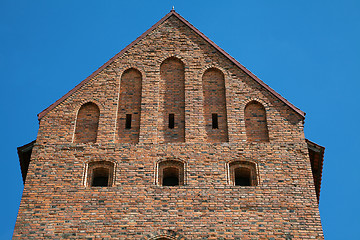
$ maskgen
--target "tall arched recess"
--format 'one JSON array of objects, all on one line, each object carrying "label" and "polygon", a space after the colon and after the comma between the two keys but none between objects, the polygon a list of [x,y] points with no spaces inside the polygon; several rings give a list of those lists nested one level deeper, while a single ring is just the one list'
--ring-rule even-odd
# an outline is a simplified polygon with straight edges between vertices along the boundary
[{"label": "tall arched recess", "polygon": [[163,120],[161,126],[159,126],[159,130],[160,138],[164,138],[164,142],[185,142],[185,74],[184,65],[182,61],[174,57],[170,57],[162,62],[160,69],[161,80],[160,83],[160,116]]},{"label": "tall arched recess", "polygon": [[227,121],[226,100],[225,85],[224,74],[218,69],[214,68],[210,68],[205,71],[202,78],[203,87],[204,103],[204,107],[205,127],[207,135],[207,139],[209,143],[224,142],[228,142],[228,128]]},{"label": "tall arched recess", "polygon": [[138,143],[139,139],[140,126],[141,110],[141,103],[142,81],[142,74],[137,69],[131,68],[125,71],[122,75],[120,85],[120,91],[118,109],[117,122],[118,142],[123,143]]},{"label": "tall arched recess", "polygon": [[77,115],[75,132],[74,141],[76,143],[81,143],[96,142],[98,129],[100,111],[98,107],[95,103],[89,102],[84,104],[83,104],[79,110]]},{"label": "tall arched recess", "polygon": [[245,114],[245,122],[247,141],[268,142],[269,140],[268,128],[267,124],[266,113],[264,106],[260,103],[256,101],[251,101],[247,105],[246,104],[244,116]]}]

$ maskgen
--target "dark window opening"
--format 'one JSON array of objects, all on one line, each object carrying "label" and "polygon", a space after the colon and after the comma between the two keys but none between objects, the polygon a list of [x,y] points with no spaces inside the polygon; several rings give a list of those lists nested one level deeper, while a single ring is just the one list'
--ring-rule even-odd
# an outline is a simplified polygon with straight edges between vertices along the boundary
[{"label": "dark window opening", "polygon": [[132,114],[126,114],[126,121],[125,128],[127,129],[131,129],[131,126]]},{"label": "dark window opening", "polygon": [[170,168],[165,168],[163,171],[163,186],[178,186],[179,184],[179,170],[176,168],[168,167]]},{"label": "dark window opening", "polygon": [[177,186],[179,185],[179,181],[177,177],[167,177],[163,179],[163,186]]},{"label": "dark window opening", "polygon": [[91,185],[93,187],[107,187],[109,184],[109,169],[101,168],[97,168],[93,170],[93,175]]},{"label": "dark window opening", "polygon": [[234,171],[235,176],[234,177],[235,182],[235,186],[251,186],[251,174],[250,169],[246,168],[236,168]]},{"label": "dark window opening", "polygon": [[108,177],[106,176],[96,176],[98,177],[94,177],[93,181],[92,186],[96,187],[98,186],[103,187],[107,187],[108,185]]},{"label": "dark window opening", "polygon": [[184,163],[180,161],[174,160],[167,160],[165,161],[161,161],[158,166],[158,176],[157,183],[161,186],[180,186],[184,185]]},{"label": "dark window opening", "polygon": [[218,129],[218,114],[212,114],[212,128],[214,129]]},{"label": "dark window opening", "polygon": [[169,128],[172,129],[174,128],[174,123],[175,125],[174,118],[174,114],[169,114]]}]

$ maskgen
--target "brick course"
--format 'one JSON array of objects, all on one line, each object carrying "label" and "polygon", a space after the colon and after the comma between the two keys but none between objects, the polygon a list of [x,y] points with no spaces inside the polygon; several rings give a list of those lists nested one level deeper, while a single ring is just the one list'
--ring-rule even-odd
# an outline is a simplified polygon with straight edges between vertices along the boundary
[{"label": "brick course", "polygon": [[[323,235],[308,152],[303,130],[303,117],[277,98],[191,29],[178,16],[172,15],[75,92],[41,118],[38,135],[33,150],[14,233],[13,239],[37,239],[41,238],[64,239],[80,238],[99,239],[152,239],[163,237],[177,239],[323,239]],[[222,94],[222,80],[216,77],[219,85],[212,89],[219,94],[220,102],[226,104],[226,113],[223,124],[227,123],[227,139],[222,135],[216,135],[211,142],[206,129],[208,122],[204,81],[208,69],[215,69],[222,72],[226,94]],[[122,117],[128,107],[121,107],[126,98],[119,97],[126,81],[138,90],[141,72],[141,109],[138,139],[136,135],[121,135]],[[79,143],[73,140],[77,111],[86,102],[95,102],[100,110],[96,143]],[[247,142],[245,105],[255,100],[263,105],[266,112],[269,142]],[[180,159],[186,167],[183,186],[167,187],[156,184],[156,166],[160,160]],[[86,165],[92,161],[110,161],[115,163],[114,180],[113,186],[105,188],[86,187]],[[258,166],[258,185],[249,187],[229,185],[228,164],[233,161],[252,161]],[[177,126],[176,131],[168,134],[165,122],[170,111],[178,114],[182,126]],[[132,100],[131,106],[138,106],[139,101]]]}]

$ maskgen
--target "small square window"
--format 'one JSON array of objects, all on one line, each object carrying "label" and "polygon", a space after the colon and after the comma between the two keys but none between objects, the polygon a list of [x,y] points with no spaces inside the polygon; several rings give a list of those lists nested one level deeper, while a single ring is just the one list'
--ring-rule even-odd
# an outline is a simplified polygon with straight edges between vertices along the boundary
[{"label": "small square window", "polygon": [[177,186],[184,185],[184,163],[180,161],[174,160],[165,160],[167,161],[163,161],[158,164],[158,177],[157,181],[159,185],[164,186]]},{"label": "small square window", "polygon": [[243,161],[235,161],[230,163],[229,162],[228,168],[229,166],[229,181],[230,185],[237,186],[257,186],[258,182],[257,177],[256,164],[251,162]]},{"label": "small square window", "polygon": [[113,178],[114,170],[114,163],[107,161],[94,161],[88,163],[88,166],[86,180],[86,186],[91,187],[110,187],[113,185],[113,181],[114,177]]}]

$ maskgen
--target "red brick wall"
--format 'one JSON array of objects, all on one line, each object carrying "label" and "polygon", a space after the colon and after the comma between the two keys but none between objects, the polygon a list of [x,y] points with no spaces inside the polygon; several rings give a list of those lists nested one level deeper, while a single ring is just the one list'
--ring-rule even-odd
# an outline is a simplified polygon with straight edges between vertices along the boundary
[{"label": "red brick wall", "polygon": [[[123,73],[121,78],[120,89],[120,94],[118,108],[117,124],[118,136],[118,143],[137,143],[139,140],[140,125],[141,109],[141,100],[142,80],[142,76],[140,72],[134,68],[130,68]],[[126,118],[126,114],[131,114],[131,129],[125,129]]]},{"label": "red brick wall", "polygon": [[[227,142],[228,138],[227,115],[226,108],[225,85],[223,73],[219,70],[215,68],[211,68],[206,70],[202,78],[203,83],[204,105],[204,110],[205,126],[207,134],[207,138],[208,142],[212,143],[221,142]],[[213,129],[212,124],[212,114],[217,114],[218,118],[218,129]]]},{"label": "red brick wall", "polygon": [[[302,118],[253,80],[176,18],[172,16],[72,95],[41,119],[36,145],[34,147],[14,232],[14,239],[45,238],[150,239],[156,236],[172,236],[177,239],[322,239],[323,235],[306,142],[304,135]],[[141,116],[139,142],[135,144],[113,142],[119,133],[116,127],[121,79],[125,71],[132,67],[138,69],[142,74]],[[209,143],[207,139],[204,105],[203,77],[205,70],[211,67],[221,69],[224,75],[229,142]],[[181,142],[165,142],[164,113],[166,108],[164,103],[166,84],[162,75],[166,75],[165,67],[170,71],[175,68],[174,77],[165,77],[180,86],[177,90],[173,82],[168,84],[172,94],[184,102],[184,111],[185,135]],[[86,101],[96,102],[101,112],[96,143],[72,143],[77,111]],[[251,99],[259,102],[265,107],[270,142],[247,142],[245,119],[245,106]],[[89,188],[84,185],[86,163],[93,160],[115,162],[114,185],[108,188]],[[174,187],[163,187],[156,184],[156,167],[158,162],[167,159],[178,159],[185,163],[184,186]],[[258,166],[258,185],[250,187],[230,186],[227,168],[228,163],[233,161],[252,161]],[[177,101],[175,110],[181,112],[181,101]],[[178,60],[167,59],[172,56],[182,60],[183,68]]]},{"label": "red brick wall", "polygon": [[100,111],[96,104],[90,102],[81,106],[81,107],[78,113],[76,121],[76,127],[75,131],[74,142],[79,143],[81,143],[96,142],[98,126]]}]

